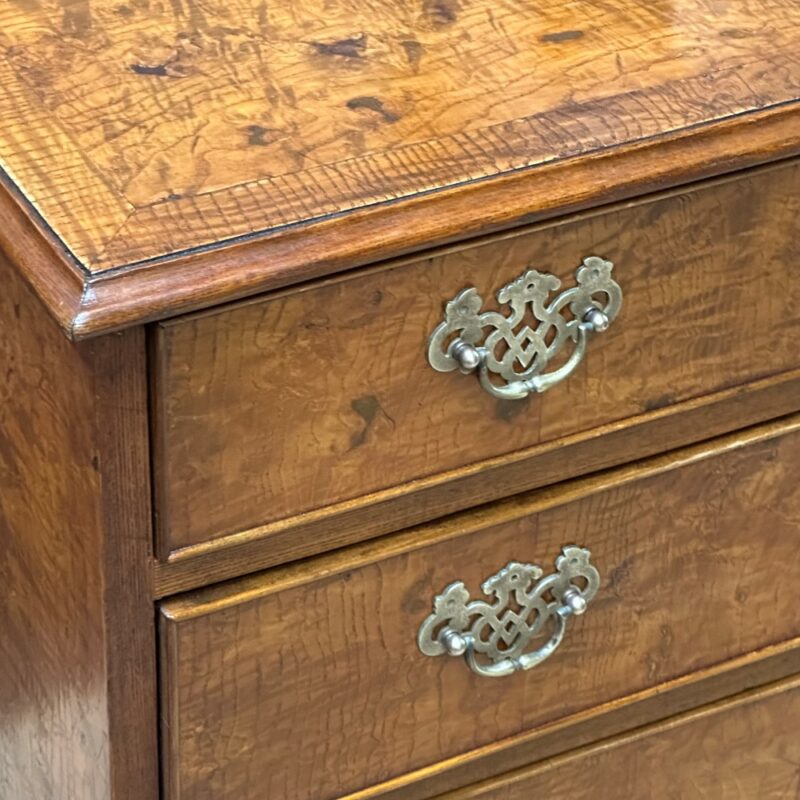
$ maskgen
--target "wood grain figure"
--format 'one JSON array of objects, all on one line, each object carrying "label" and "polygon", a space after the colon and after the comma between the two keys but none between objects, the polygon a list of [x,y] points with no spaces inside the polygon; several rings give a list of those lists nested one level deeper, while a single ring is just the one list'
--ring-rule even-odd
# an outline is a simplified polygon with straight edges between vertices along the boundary
[{"label": "wood grain figure", "polygon": [[[798,365],[796,341],[800,331],[800,280],[793,265],[800,261],[800,163],[790,164],[573,219],[407,263],[163,324],[157,333],[155,450],[161,555],[402,485],[411,494],[417,481],[630,418],[788,370]],[[623,312],[609,331],[591,342],[585,364],[569,380],[545,394],[522,401],[498,401],[481,390],[474,376],[435,373],[426,360],[426,339],[443,317],[444,304],[467,286],[475,286],[488,306],[499,289],[530,267],[557,274],[565,288],[574,284],[575,267],[590,253],[611,259],[624,294]],[[480,491],[462,501],[475,504],[489,500]]]},{"label": "wood grain figure", "polygon": [[[800,14],[792,0],[756,0],[723,6],[709,0],[658,0],[647,5],[621,0],[590,6],[556,0],[341,2],[320,10],[312,3],[266,4],[256,0],[178,3],[105,0],[45,0],[33,3],[5,3],[0,13],[0,160],[5,177],[0,206],[7,218],[21,205],[37,218],[32,239],[57,242],[46,272],[79,279],[73,290],[55,299],[38,271],[25,270],[72,336],[82,336],[268,288],[553,213],[778,158],[800,151],[796,135],[800,93],[800,64],[796,51]],[[661,168],[642,168],[641,152],[659,147]],[[397,226],[402,212],[422,223]]]},{"label": "wood grain figure", "polygon": [[[794,0],[605,0],[601,3],[540,0],[0,0],[0,800],[515,800],[522,797],[780,800],[797,795],[800,539],[800,4]],[[495,680],[479,676],[461,659],[424,656],[416,634],[445,586],[461,579],[476,598],[485,580],[514,560],[539,563],[548,573],[564,545],[588,546],[601,575],[599,592],[545,664]],[[431,361],[428,340],[447,312],[449,330],[480,368],[511,353],[504,379],[550,379],[551,390],[514,402],[452,366],[449,338]],[[585,586],[578,580],[552,597],[579,612]],[[457,312],[448,302],[472,286],[482,310]],[[513,321],[498,318],[514,295]]]},{"label": "wood grain figure", "polygon": [[441,796],[436,800],[526,800],[533,797],[569,797],[575,800],[627,800],[646,797],[650,800],[667,800],[687,798],[694,800],[789,800],[800,795],[800,738],[796,735],[800,720],[800,682],[795,678],[683,716],[667,723],[639,730],[526,770],[475,787]]},{"label": "wood grain figure", "polygon": [[[800,417],[744,438],[728,452],[711,447],[694,463],[644,476],[634,468],[598,494],[569,486],[492,507],[471,521],[469,515],[407,534],[400,544],[361,549],[338,560],[334,575],[317,567],[311,581],[299,581],[297,573],[267,574],[162,603],[164,710],[170,736],[165,741],[168,800],[279,797],[288,800],[338,798],[432,764],[762,648],[800,635],[792,592],[775,591],[800,580],[797,540],[800,495],[796,478],[800,457]],[[550,563],[563,545],[575,542],[590,549],[604,581],[590,611],[571,629],[561,650],[539,669],[496,681],[473,675],[460,659],[427,658],[417,650],[416,633],[436,594],[454,580],[463,580],[475,595],[483,580],[513,559]],[[295,758],[297,740],[303,742],[303,759]]]}]

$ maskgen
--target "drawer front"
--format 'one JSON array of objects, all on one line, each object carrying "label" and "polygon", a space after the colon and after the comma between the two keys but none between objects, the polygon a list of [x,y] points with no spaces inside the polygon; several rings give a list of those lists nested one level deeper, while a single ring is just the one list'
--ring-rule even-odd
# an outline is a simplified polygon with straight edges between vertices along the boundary
[{"label": "drawer front", "polygon": [[800,779],[797,766],[800,760],[800,682],[795,678],[765,690],[749,693],[741,697],[611,741],[481,785],[449,794],[439,800],[530,800],[534,798],[569,798],[573,800],[627,800],[642,798],[654,800],[788,800],[800,796]]},{"label": "drawer front", "polygon": [[[377,542],[166,601],[161,605],[164,678],[165,761],[170,800],[322,800],[339,797],[533,731],[610,702],[626,703],[638,693],[800,635],[795,588],[800,581],[800,416],[708,444],[517,498]],[[481,583],[511,561],[535,561],[551,573],[555,556],[569,542],[587,547],[600,574],[599,587],[584,616],[567,619],[565,637],[551,657],[535,668],[498,678],[474,673],[462,657],[424,655],[417,646],[417,633],[432,611],[434,596],[459,579],[474,598],[481,597]],[[529,643],[528,653],[544,645],[546,634]],[[552,617],[542,634],[558,629]]]},{"label": "drawer front", "polygon": [[[800,165],[792,163],[597,213],[317,286],[163,324],[156,333],[156,488],[161,556],[233,534],[255,537],[281,533],[281,523],[306,517],[334,504],[345,513],[391,489],[405,498],[437,474],[455,475],[459,470],[613,423],[628,424],[674,405],[800,366],[796,343],[800,332]],[[436,372],[427,361],[427,339],[444,317],[444,304],[467,287],[475,287],[489,308],[497,291],[531,266],[559,277],[564,289],[575,285],[575,267],[591,253],[610,259],[623,294],[622,310],[605,333],[590,336],[584,360],[569,377],[545,393],[518,400],[500,400],[483,390],[476,375]],[[382,514],[376,514],[363,532],[345,532],[333,545],[373,535]],[[621,464],[627,454],[607,450],[607,457]],[[702,425],[695,429],[695,441],[708,435]],[[506,495],[538,484],[516,485]]]}]

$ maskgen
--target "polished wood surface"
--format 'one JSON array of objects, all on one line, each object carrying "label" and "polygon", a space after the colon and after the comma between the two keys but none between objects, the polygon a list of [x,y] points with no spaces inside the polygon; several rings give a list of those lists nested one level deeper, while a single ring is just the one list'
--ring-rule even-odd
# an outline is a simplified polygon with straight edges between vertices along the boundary
[{"label": "polished wood surface", "polygon": [[[766,646],[800,636],[792,591],[775,591],[800,580],[796,533],[800,522],[800,416],[717,442],[620,470],[599,493],[587,479],[518,498],[337,555],[169,600],[162,604],[164,755],[169,800],[247,800],[273,794],[286,799],[338,797],[650,688]],[[462,579],[475,593],[483,579],[514,558],[550,563],[563,544],[576,540],[591,549],[604,583],[588,614],[573,625],[559,653],[539,669],[504,680],[478,679],[460,660],[423,658],[416,649],[416,629],[430,610],[433,596],[454,579]],[[297,759],[297,741],[303,741],[303,759]]]},{"label": "polished wood surface", "polygon": [[445,792],[513,770],[683,712],[800,673],[800,639],[794,639],[777,646],[760,650],[641,692],[620,698],[527,733],[491,744],[466,754],[445,760],[362,791],[347,795],[348,800],[426,800]]},{"label": "polished wood surface", "polygon": [[428,766],[364,790],[346,795],[348,800],[427,800],[442,793],[513,770],[683,712],[762,685],[800,673],[800,638],[769,647],[634,694],[625,696],[534,730]]},{"label": "polished wood surface", "polygon": [[[243,0],[219,4],[48,0],[0,6],[0,166],[6,174],[0,205],[6,217],[21,204],[37,217],[34,237],[64,243],[43,268],[83,284],[55,299],[34,266],[19,260],[65,326],[76,337],[263,289],[408,250],[588,204],[796,153],[800,68],[795,46],[800,28],[800,12],[792,0],[755,0],[722,6],[709,0],[661,0],[648,4],[619,0],[592,7],[551,0],[376,2],[355,0],[319,9],[308,3],[272,4]],[[660,165],[643,170],[639,155],[658,147]],[[601,160],[604,180],[596,182],[591,166]]]},{"label": "polished wood surface", "polygon": [[154,566],[154,590],[157,598],[228,579],[371,538],[513,494],[649,456],[789,414],[800,409],[800,369],[674,405],[568,437],[419,481],[293,518],[176,551]]},{"label": "polished wood surface", "polygon": [[[800,620],[796,612],[800,518],[800,56],[800,4],[791,0],[607,0],[597,4],[541,0],[343,0],[331,3],[195,0],[13,0],[0,4],[0,788],[0,800],[409,800],[512,800],[523,797],[782,798],[797,793],[798,682],[767,685],[800,674]],[[473,376],[436,374],[425,362],[426,340],[453,294],[472,283],[491,304],[497,289],[529,267],[555,273],[569,287],[580,260],[592,252],[612,259],[626,296],[622,315],[567,383],[525,403],[500,403],[482,392]],[[459,659],[426,659],[416,648],[416,633],[436,594],[458,578],[477,596],[482,580],[512,559],[536,560],[549,570],[561,546],[574,542],[589,546],[604,578],[600,594],[547,665],[505,680],[478,679]]]},{"label": "polished wood surface", "polygon": [[570,798],[574,800],[628,800],[642,798],[650,800],[790,800],[800,795],[800,735],[800,680],[794,678],[682,716],[669,722],[640,730],[482,785],[441,796],[436,800],[528,800],[532,798]]},{"label": "polished wood surface", "polygon": [[[411,482],[606,425],[796,367],[800,309],[800,282],[793,267],[800,259],[800,164],[795,162],[741,176],[512,235],[293,292],[162,324],[156,340],[156,485],[162,554],[396,487],[411,495],[417,487]],[[443,304],[466,286],[476,286],[488,303],[499,289],[530,265],[558,275],[569,287],[581,258],[594,252],[612,259],[625,296],[622,314],[606,334],[591,341],[586,361],[575,375],[546,394],[523,401],[497,401],[481,390],[475,377],[436,373],[426,361],[426,338],[443,317]],[[506,494],[535,485],[509,485]],[[492,499],[477,492],[471,504]]]},{"label": "polished wood surface", "polygon": [[142,331],[132,331],[77,348],[69,344],[43,307],[0,254],[0,374],[4,375],[0,389],[0,798],[8,800],[158,800],[158,783],[154,630],[149,565],[152,550],[147,489],[146,390]]}]

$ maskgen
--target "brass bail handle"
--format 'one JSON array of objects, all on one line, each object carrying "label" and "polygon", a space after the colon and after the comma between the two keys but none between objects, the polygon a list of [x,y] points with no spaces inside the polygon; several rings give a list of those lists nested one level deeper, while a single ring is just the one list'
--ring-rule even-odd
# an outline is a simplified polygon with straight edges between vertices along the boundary
[{"label": "brass bail handle", "polygon": [[[588,256],[576,272],[576,285],[563,291],[548,303],[549,296],[561,286],[560,280],[552,274],[529,270],[497,292],[498,303],[509,306],[509,314],[481,310],[484,302],[474,287],[466,288],[446,304],[444,321],[432,332],[428,343],[428,361],[435,370],[445,372],[477,373],[483,390],[500,399],[522,399],[531,394],[546,391],[569,377],[584,359],[591,335],[606,331],[618,315],[622,304],[622,290],[612,277],[613,263],[597,256]],[[569,341],[573,344],[572,353],[564,364],[551,372],[545,372],[549,363]],[[572,318],[565,317],[562,311],[568,307]],[[526,322],[529,318],[536,322],[533,328]]]},{"label": "brass bail handle", "polygon": [[[535,564],[512,562],[482,584],[483,591],[492,601],[472,600],[462,580],[451,583],[434,600],[433,611],[420,626],[417,637],[418,647],[424,655],[433,657],[442,655],[463,656],[471,670],[480,676],[499,677],[534,668],[553,655],[564,639],[568,622],[572,617],[584,614],[599,588],[600,578],[598,571],[591,563],[591,552],[586,548],[570,545],[564,547],[555,562],[555,572],[543,577],[543,570]],[[549,628],[550,636],[536,648],[530,647]]]}]

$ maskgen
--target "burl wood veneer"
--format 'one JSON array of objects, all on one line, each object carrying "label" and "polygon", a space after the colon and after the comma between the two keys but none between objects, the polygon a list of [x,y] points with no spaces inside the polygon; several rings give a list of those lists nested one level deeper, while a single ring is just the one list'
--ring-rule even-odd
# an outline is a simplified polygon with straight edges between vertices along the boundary
[{"label": "burl wood veneer", "polygon": [[[167,779],[171,798],[257,800],[265,795],[293,800],[330,800],[475,750],[775,644],[800,637],[794,590],[800,579],[800,416],[785,422],[630,467],[451,518],[306,569],[287,568],[161,604]],[[457,578],[478,595],[481,581],[511,561],[532,561],[549,569],[563,544],[587,546],[602,577],[601,589],[586,616],[575,620],[560,651],[539,668],[504,679],[476,678],[461,660],[421,658],[413,635],[431,609],[432,597]]]},{"label": "burl wood veneer", "polygon": [[[797,796],[800,783],[796,766],[800,757],[800,738],[796,734],[797,719],[800,715],[800,682],[794,678],[747,694],[731,702],[722,702],[701,711],[688,713],[667,723],[651,726],[497,780],[446,795],[438,800],[527,800],[532,797],[569,797],[578,800],[596,800],[600,791],[604,800],[629,800],[633,797],[664,798],[692,798],[698,800],[752,800],[786,800]],[[577,781],[576,775],[588,776],[591,780]]]},{"label": "burl wood veneer", "polygon": [[[94,0],[5,3],[0,10],[0,116],[4,120],[0,164],[7,174],[0,240],[73,336],[83,336],[270,288],[408,251],[662,187],[799,152],[797,134],[800,10],[794,0],[757,0],[722,4],[708,0],[658,0],[645,5],[631,0],[575,5],[556,0],[417,0],[394,3],[353,0],[325,5],[237,0],[221,3]],[[39,214],[21,216],[13,210],[20,191]]]},{"label": "burl wood veneer", "polygon": [[[617,422],[625,425],[656,410],[786,371],[797,365],[797,342],[800,335],[800,235],[800,163],[793,163],[573,218],[331,282],[165,323],[156,329],[154,398],[158,408],[155,446],[161,555],[187,548],[181,559],[204,550],[191,546],[228,536],[219,546],[270,536],[279,522],[300,527],[303,514],[339,504],[339,511],[352,514],[354,505],[376,505],[392,490],[406,499],[423,487],[415,482]],[[624,295],[623,313],[606,334],[593,340],[582,368],[556,390],[521,401],[498,400],[477,388],[474,377],[434,373],[424,357],[427,337],[442,318],[443,301],[472,285],[495,307],[495,291],[531,266],[559,276],[564,287],[573,286],[580,255],[595,253],[611,260]],[[551,472],[529,472],[528,486],[492,479],[477,499],[465,492],[462,502],[474,504],[554,480]],[[375,534],[371,519],[358,538]],[[580,464],[563,455],[563,469]],[[453,483],[452,475],[437,478],[441,484]]]},{"label": "burl wood veneer", "polygon": [[[599,3],[546,0],[339,0],[323,3],[240,0],[18,0],[0,3],[0,800],[425,800],[540,796],[719,800],[790,797],[796,788],[800,630],[796,608],[800,545],[800,5],[790,0],[609,0]],[[434,372],[426,344],[454,295],[472,286],[490,308],[500,287],[534,267],[572,287],[577,266],[592,254],[611,261],[624,301],[617,317],[602,294],[556,311],[567,336],[546,372],[581,363],[550,392],[514,402],[494,400],[473,374]],[[513,675],[490,678],[470,670],[472,617],[453,613],[420,645],[416,634],[448,583],[464,580],[472,593],[513,558],[552,566],[562,546],[587,546],[600,573],[597,594],[574,575],[561,588],[530,587],[543,616],[566,634],[538,667],[501,649],[487,657]],[[509,353],[543,335],[531,297],[528,317],[505,335]],[[504,615],[504,633],[531,657],[544,642]],[[480,346],[473,320],[467,354],[481,368],[498,352]],[[467,657],[432,656],[445,645]]]}]

